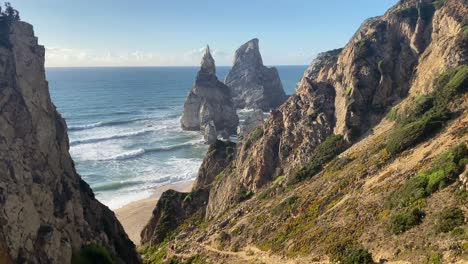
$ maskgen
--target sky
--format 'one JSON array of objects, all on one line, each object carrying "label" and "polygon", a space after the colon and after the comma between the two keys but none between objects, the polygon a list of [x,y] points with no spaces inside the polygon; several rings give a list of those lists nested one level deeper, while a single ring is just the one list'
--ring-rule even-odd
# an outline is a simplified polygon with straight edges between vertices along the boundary
[{"label": "sky", "polygon": [[21,19],[34,25],[35,33],[39,38],[39,44],[46,46],[46,67],[122,66],[192,66],[199,65],[204,47],[209,44],[217,65],[231,65],[235,50],[242,44],[255,37],[260,39],[260,49],[265,65],[308,65],[317,53],[344,46],[365,19],[383,14],[390,7],[395,4],[397,0],[252,0],[135,0],[131,1],[115,0],[10,0],[11,4],[20,11]]}]

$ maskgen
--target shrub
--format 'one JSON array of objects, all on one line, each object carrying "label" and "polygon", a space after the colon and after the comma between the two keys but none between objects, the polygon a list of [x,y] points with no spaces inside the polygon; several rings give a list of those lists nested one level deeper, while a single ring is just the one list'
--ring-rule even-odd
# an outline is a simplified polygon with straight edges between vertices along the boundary
[{"label": "shrub", "polygon": [[449,232],[453,230],[457,227],[463,225],[464,221],[464,216],[463,211],[459,208],[445,208],[438,216],[436,222],[436,231],[440,233],[445,233]]},{"label": "shrub", "polygon": [[455,181],[464,168],[467,162],[468,152],[466,145],[461,144],[442,154],[435,160],[431,166],[431,168],[418,174],[410,179],[401,187],[392,194],[387,203],[387,207],[391,208],[401,207],[400,208],[416,205],[418,201],[427,197],[438,190],[443,188]]},{"label": "shrub", "polygon": [[372,254],[367,251],[368,250],[362,249],[354,249],[350,251],[348,256],[343,259],[341,263],[346,264],[369,264],[374,263],[372,258]]},{"label": "shrub", "polygon": [[408,208],[401,212],[393,215],[390,219],[389,225],[388,227],[389,231],[393,234],[399,234],[404,232],[415,226],[420,224],[425,214],[418,208]]},{"label": "shrub", "polygon": [[274,215],[278,215],[284,212],[288,212],[288,213],[293,209],[297,202],[298,202],[299,198],[299,197],[294,195],[289,197],[279,204],[274,208],[273,208],[272,212]]},{"label": "shrub", "polygon": [[427,261],[428,264],[441,264],[442,262],[442,256],[439,252],[435,252],[433,253],[429,256],[429,257]]},{"label": "shrub", "polygon": [[245,186],[241,186],[239,189],[237,194],[236,195],[235,200],[240,203],[241,202],[248,200],[254,195],[254,191],[253,193],[252,191],[247,189]]},{"label": "shrub", "polygon": [[410,6],[412,7],[403,8],[396,11],[395,12],[394,14],[400,18],[403,19],[409,19],[409,20],[411,24],[415,24],[417,22],[418,16],[418,8],[414,7],[416,6]]},{"label": "shrub", "polygon": [[84,246],[81,250],[77,255],[73,254],[71,263],[74,264],[92,264],[96,263],[103,264],[110,264],[114,263],[114,261],[112,257],[106,248],[102,246],[95,243],[91,243],[91,244]]},{"label": "shrub", "polygon": [[348,238],[343,239],[339,239],[338,241],[333,241],[328,250],[331,256],[333,263],[354,264],[367,264],[374,263],[371,254],[367,250],[358,248],[355,242]]},{"label": "shrub", "polygon": [[386,145],[387,150],[394,155],[416,144],[436,132],[442,126],[444,122],[450,119],[451,115],[448,109],[449,104],[457,95],[465,93],[468,88],[468,65],[459,66],[447,71],[438,77],[434,82],[434,91],[430,94],[426,96],[417,98],[408,108],[403,117],[399,116],[396,112],[392,113],[393,109],[389,114],[389,117],[397,116],[396,119],[400,125],[396,127],[390,135]]},{"label": "shrub", "polygon": [[327,139],[317,146],[312,155],[308,164],[302,168],[289,180],[289,184],[294,184],[302,181],[311,177],[317,173],[323,168],[324,164],[330,161],[342,152],[348,147],[348,143],[345,141],[341,135],[330,135]]}]

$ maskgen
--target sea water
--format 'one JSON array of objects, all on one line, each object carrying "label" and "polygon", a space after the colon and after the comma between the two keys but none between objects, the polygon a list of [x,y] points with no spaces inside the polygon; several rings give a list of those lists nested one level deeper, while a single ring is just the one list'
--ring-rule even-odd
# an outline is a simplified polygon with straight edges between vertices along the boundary
[{"label": "sea water", "polygon": [[[202,135],[197,132],[183,131],[180,127],[180,121],[184,100],[193,84],[198,67],[104,67],[102,68],[47,68],[46,72],[52,99],[67,123],[70,142],[70,152],[78,172],[94,191],[98,200],[113,209],[119,208],[131,202],[149,197],[155,187],[165,184],[195,179],[199,167],[207,150],[207,146],[203,144]],[[286,94],[291,94],[307,66],[277,66]],[[229,71],[229,67],[217,67],[217,75],[221,81]]]}]

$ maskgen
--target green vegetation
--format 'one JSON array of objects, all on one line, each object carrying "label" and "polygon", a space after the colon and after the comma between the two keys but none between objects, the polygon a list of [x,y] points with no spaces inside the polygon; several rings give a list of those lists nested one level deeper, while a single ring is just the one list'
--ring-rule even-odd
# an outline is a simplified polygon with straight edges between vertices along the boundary
[{"label": "green vegetation", "polygon": [[218,175],[217,174],[214,180],[212,181],[211,186],[216,186],[218,182],[220,182],[222,178],[223,178],[225,174],[225,170],[221,171]]},{"label": "green vegetation", "polygon": [[347,148],[348,144],[341,135],[330,135],[326,140],[319,144],[313,153],[308,164],[302,168],[289,180],[288,184],[292,185],[293,184],[303,181],[311,177],[317,173],[322,169],[325,164],[333,159]]},{"label": "green vegetation", "polygon": [[285,212],[288,213],[290,213],[297,203],[299,199],[299,197],[294,195],[289,197],[279,204],[274,208],[273,207],[272,213],[275,215],[279,215]]},{"label": "green vegetation", "polygon": [[332,261],[337,263],[348,264],[369,264],[374,263],[372,258],[372,254],[368,252],[368,251],[364,249],[358,248],[356,244],[353,240],[349,239],[343,239],[334,242],[328,249],[328,252],[331,256]]},{"label": "green vegetation", "polygon": [[464,221],[464,216],[463,211],[459,208],[445,208],[439,215],[437,219],[436,226],[436,231],[440,233],[445,233],[449,232],[453,230],[457,227],[463,225]]},{"label": "green vegetation", "polygon": [[171,258],[167,258],[167,248],[168,244],[167,240],[162,243],[157,247],[147,247],[140,249],[140,253],[143,257],[143,263],[147,264],[151,264],[155,263],[160,264],[203,264],[207,263],[205,258],[199,254],[189,257],[188,259],[184,260],[180,258],[173,256]]},{"label": "green vegetation", "polygon": [[380,72],[381,74],[383,72],[384,60],[379,60],[377,65]]},{"label": "green vegetation", "polygon": [[391,217],[388,228],[391,233],[396,234],[402,233],[408,230],[414,226],[418,225],[422,222],[423,218],[425,215],[423,211],[422,211],[418,208],[408,208],[410,209],[405,209],[401,212],[396,214]]},{"label": "green vegetation", "polygon": [[429,257],[427,261],[427,264],[441,264],[442,262],[442,255],[438,252],[433,252]]},{"label": "green vegetation", "polygon": [[431,19],[435,11],[435,5],[432,3],[427,4],[421,3],[423,4],[418,5],[418,14],[423,20],[428,21]]},{"label": "green vegetation", "polygon": [[95,243],[91,243],[91,244],[84,246],[78,254],[73,254],[71,262],[73,264],[111,264],[115,262],[112,257],[106,248],[102,246]]},{"label": "green vegetation", "polygon": [[341,263],[346,264],[370,264],[374,263],[372,258],[372,254],[367,251],[368,250],[362,249],[352,249],[349,253],[349,255],[344,258],[341,262]]},{"label": "green vegetation", "polygon": [[411,24],[415,24],[417,21],[419,13],[418,8],[415,6],[412,6],[408,7],[396,10],[394,13],[396,16],[402,19],[407,19],[409,20]]},{"label": "green vegetation", "polygon": [[443,6],[443,5],[445,2],[445,0],[435,0],[437,1],[433,1],[433,3],[432,3],[435,8],[438,9]]},{"label": "green vegetation", "polygon": [[251,137],[253,141],[255,141],[259,139],[263,136],[263,131],[262,127],[257,127],[250,133],[251,135]]},{"label": "green vegetation", "polygon": [[254,194],[254,192],[253,192],[245,187],[246,186],[241,186],[239,189],[237,194],[236,195],[235,199],[237,202],[241,202],[251,199]]},{"label": "green vegetation", "polygon": [[353,86],[351,85],[349,85],[346,90],[346,95],[349,96],[350,96],[353,90]]},{"label": "green vegetation", "polygon": [[464,65],[449,70],[436,79],[434,83],[434,92],[426,96],[417,98],[413,104],[409,106],[403,117],[393,112],[390,116],[396,115],[396,120],[400,123],[398,127],[394,129],[389,138],[386,145],[387,150],[393,155],[397,154],[414,145],[433,134],[440,129],[445,122],[451,118],[451,114],[448,109],[449,103],[459,95],[465,93],[468,88],[468,66]]},{"label": "green vegetation", "polygon": [[362,38],[356,43],[355,47],[356,51],[355,52],[355,58],[360,59],[362,59],[372,55],[373,54],[373,50],[371,44],[372,44],[372,40],[368,38]]},{"label": "green vegetation", "polygon": [[401,187],[392,194],[387,204],[387,207],[392,208],[401,208],[413,206],[421,204],[420,200],[429,196],[434,192],[445,187],[456,180],[457,176],[461,173],[468,161],[468,151],[466,146],[462,144],[440,155],[433,163],[429,170],[419,173],[410,179]]},{"label": "green vegetation", "polygon": [[[433,163],[430,169],[419,173],[410,179],[402,186],[391,195],[387,203],[387,208],[394,209],[400,209],[397,213],[392,216],[389,223],[389,229],[392,233],[396,234],[404,232],[422,221],[424,214],[421,209],[425,204],[425,199],[435,192],[447,186],[451,183],[455,181],[458,175],[464,168],[468,161],[468,151],[465,145],[460,145],[439,156]],[[453,223],[457,221],[451,222],[450,218],[457,215],[446,213],[447,221],[441,221],[440,224],[445,227],[438,230],[446,230],[444,228],[454,228]]]},{"label": "green vegetation", "polygon": [[20,19],[19,12],[15,9],[13,8],[9,2],[5,2],[4,5],[4,11],[0,5],[0,18],[5,18],[9,21],[19,21]]}]

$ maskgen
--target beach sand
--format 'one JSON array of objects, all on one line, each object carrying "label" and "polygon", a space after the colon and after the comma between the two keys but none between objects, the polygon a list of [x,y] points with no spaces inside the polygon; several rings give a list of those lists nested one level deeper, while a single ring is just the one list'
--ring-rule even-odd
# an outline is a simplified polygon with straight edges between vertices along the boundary
[{"label": "beach sand", "polygon": [[183,182],[164,185],[158,187],[154,189],[154,193],[151,197],[146,199],[133,202],[121,208],[114,210],[114,212],[131,240],[138,246],[140,245],[140,234],[142,230],[149,220],[155,207],[158,200],[164,191],[171,189],[182,192],[190,192],[193,184],[193,180]]}]

